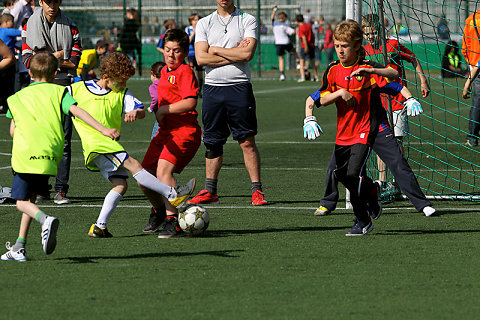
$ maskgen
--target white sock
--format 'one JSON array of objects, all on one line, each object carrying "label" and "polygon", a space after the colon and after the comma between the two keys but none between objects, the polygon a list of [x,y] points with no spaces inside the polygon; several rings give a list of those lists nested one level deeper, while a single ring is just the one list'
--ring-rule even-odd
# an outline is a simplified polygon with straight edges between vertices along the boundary
[{"label": "white sock", "polygon": [[427,217],[433,215],[436,211],[435,209],[429,206],[427,206],[423,208],[423,212]]},{"label": "white sock", "polygon": [[122,195],[117,192],[113,190],[111,190],[106,196],[101,210],[97,220],[96,225],[101,228],[106,228],[109,219],[122,197]]},{"label": "white sock", "polygon": [[174,200],[177,196],[176,189],[165,184],[144,169],[143,169],[132,176],[140,183],[140,184],[149,189],[161,194],[169,200]]}]

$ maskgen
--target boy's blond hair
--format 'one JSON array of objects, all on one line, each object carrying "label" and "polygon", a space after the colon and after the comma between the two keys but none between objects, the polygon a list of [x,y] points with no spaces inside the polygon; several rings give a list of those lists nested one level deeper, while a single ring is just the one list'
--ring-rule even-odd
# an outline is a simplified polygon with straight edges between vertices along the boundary
[{"label": "boy's blond hair", "polygon": [[130,60],[125,54],[118,52],[114,52],[109,54],[101,60],[99,69],[102,76],[105,75],[110,78],[129,78],[135,74],[135,69],[132,64]]},{"label": "boy's blond hair", "polygon": [[345,42],[351,42],[355,45],[360,44],[360,48],[358,54],[360,59],[365,59],[365,51],[362,45],[363,39],[363,30],[357,22],[353,20],[347,20],[339,23],[334,30],[333,35],[334,40]]},{"label": "boy's blond hair", "polygon": [[32,58],[30,62],[30,71],[34,79],[44,79],[48,82],[52,82],[55,77],[55,73],[58,68],[58,60],[51,53],[44,51],[35,54]]}]

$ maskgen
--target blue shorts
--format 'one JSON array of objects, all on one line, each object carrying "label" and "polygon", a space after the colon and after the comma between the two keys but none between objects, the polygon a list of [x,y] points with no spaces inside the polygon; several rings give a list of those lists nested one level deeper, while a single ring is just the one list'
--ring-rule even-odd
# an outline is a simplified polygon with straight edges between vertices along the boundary
[{"label": "blue shorts", "polygon": [[306,54],[304,48],[301,48],[300,53],[300,59],[307,60],[311,60],[315,59],[315,46],[310,46],[308,47],[308,51]]},{"label": "blue shorts", "polygon": [[11,198],[18,200],[29,200],[33,196],[40,194],[44,194],[48,189],[48,180],[50,176],[46,175],[38,174],[15,173],[13,178]]},{"label": "blue shorts", "polygon": [[218,86],[204,85],[204,90],[202,108],[202,119],[204,127],[203,143],[207,145],[221,145],[225,144],[231,132],[234,140],[238,141],[257,134],[256,104],[251,83],[249,82],[245,82],[229,86]]}]

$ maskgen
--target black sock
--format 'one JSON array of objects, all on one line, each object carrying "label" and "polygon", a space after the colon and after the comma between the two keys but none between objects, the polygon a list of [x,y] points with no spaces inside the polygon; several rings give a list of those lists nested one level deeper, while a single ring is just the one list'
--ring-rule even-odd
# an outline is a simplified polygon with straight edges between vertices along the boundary
[{"label": "black sock", "polygon": [[205,183],[205,188],[209,193],[213,195],[217,194],[217,189],[218,179],[216,179],[206,178]]},{"label": "black sock", "polygon": [[262,191],[262,183],[260,182],[253,182],[251,183],[252,195],[255,191],[259,190],[257,191]]}]

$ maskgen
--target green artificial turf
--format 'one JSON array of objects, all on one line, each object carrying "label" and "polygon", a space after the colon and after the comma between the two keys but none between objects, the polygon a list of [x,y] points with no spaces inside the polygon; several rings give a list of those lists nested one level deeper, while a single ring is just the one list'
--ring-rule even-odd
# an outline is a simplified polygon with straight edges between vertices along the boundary
[{"label": "green artificial turf", "polygon": [[[434,202],[440,216],[428,218],[417,212],[408,200],[387,204],[372,233],[364,237],[344,237],[353,223],[352,210],[346,210],[343,187],[338,211],[327,217],[314,217],[313,213],[323,193],[325,171],[332,151],[335,132],[335,107],[314,111],[326,135],[312,143],[303,139],[304,100],[320,84],[270,81],[255,81],[259,130],[257,139],[262,159],[262,179],[269,206],[255,207],[250,205],[250,185],[239,146],[231,140],[225,146],[224,166],[220,174],[219,190],[220,204],[206,206],[211,218],[209,229],[202,237],[163,239],[141,231],[149,216],[149,204],[131,178],[129,190],[110,220],[108,227],[114,238],[96,239],[86,236],[90,225],[95,222],[105,195],[111,187],[101,174],[87,171],[84,167],[78,135],[74,135],[70,198],[73,204],[64,206],[42,205],[43,211],[60,219],[58,244],[54,254],[45,256],[40,243],[40,224],[33,222],[27,243],[28,263],[0,262],[1,319],[78,319],[95,318],[118,319],[404,319],[476,319],[478,315],[480,245],[478,205],[473,202]],[[132,156],[141,161],[148,145],[154,118],[149,114],[145,119],[123,126],[121,141]],[[12,172],[8,167],[11,139],[8,134],[8,119],[0,117],[0,185],[11,186]],[[0,241],[15,241],[21,216],[12,205],[0,205]],[[197,192],[204,187],[204,149],[202,145],[195,158],[178,178],[182,184],[192,177],[198,178]],[[148,81],[130,81],[129,88],[143,101],[148,101]]]}]

